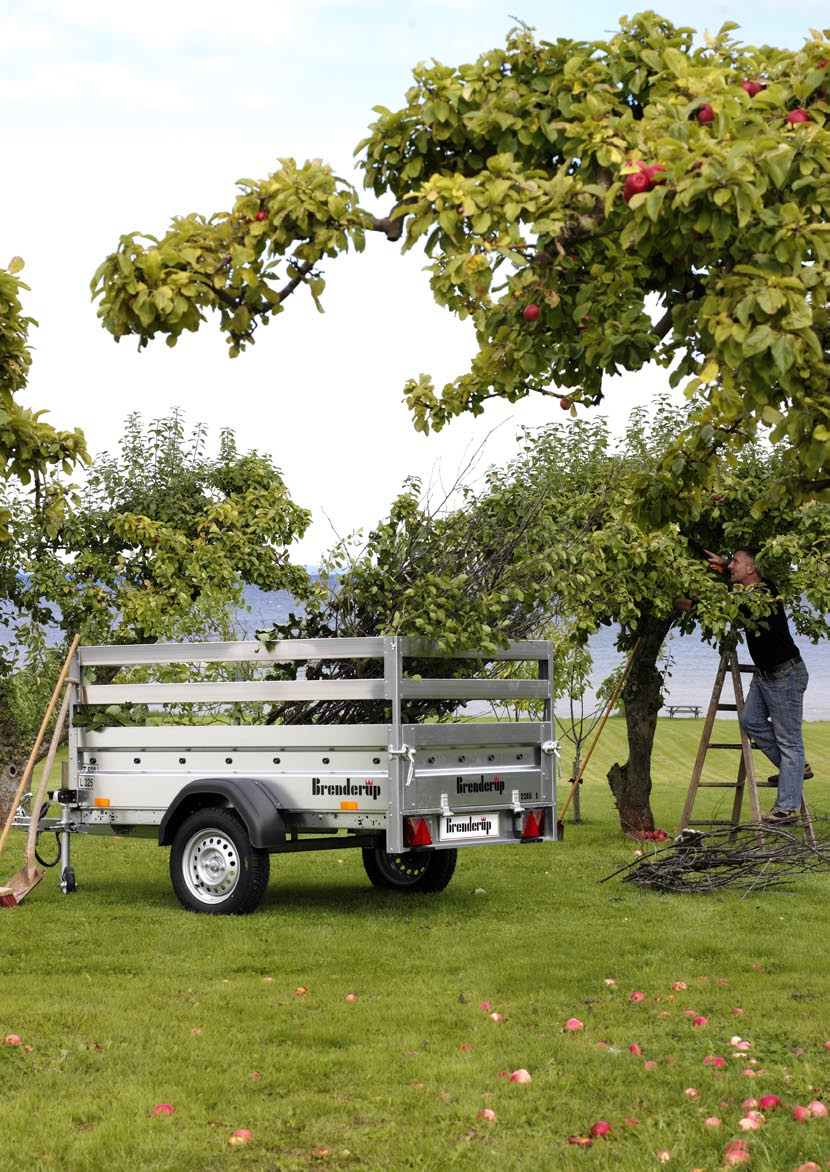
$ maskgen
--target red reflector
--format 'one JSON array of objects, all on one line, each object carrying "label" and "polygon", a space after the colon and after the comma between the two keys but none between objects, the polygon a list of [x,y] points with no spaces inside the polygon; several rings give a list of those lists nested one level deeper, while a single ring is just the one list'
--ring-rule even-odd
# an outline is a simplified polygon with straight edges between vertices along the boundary
[{"label": "red reflector", "polygon": [[522,835],[522,840],[537,838],[541,837],[543,832],[544,818],[544,811],[536,812],[530,811],[528,815]]},{"label": "red reflector", "polygon": [[428,824],[424,818],[416,819],[406,818],[404,825],[404,838],[405,844],[408,848],[412,848],[422,846],[428,846],[432,844],[432,840]]}]

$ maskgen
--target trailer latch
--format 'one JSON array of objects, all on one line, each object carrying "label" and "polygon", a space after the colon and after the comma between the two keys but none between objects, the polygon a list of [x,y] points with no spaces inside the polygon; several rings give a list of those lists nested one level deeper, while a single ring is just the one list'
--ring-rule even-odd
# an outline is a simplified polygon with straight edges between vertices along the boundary
[{"label": "trailer latch", "polygon": [[406,787],[410,786],[414,776],[415,764],[415,748],[404,743],[398,748],[391,745],[388,746],[388,753],[390,757],[398,757],[405,758],[408,763],[408,768],[405,783]]}]

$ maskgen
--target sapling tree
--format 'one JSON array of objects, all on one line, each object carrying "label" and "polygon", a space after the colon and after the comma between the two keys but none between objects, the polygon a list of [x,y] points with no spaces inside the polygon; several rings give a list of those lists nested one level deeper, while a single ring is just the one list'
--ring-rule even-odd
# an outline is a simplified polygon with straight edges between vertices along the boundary
[{"label": "sapling tree", "polygon": [[385,206],[381,215],[363,206],[358,190],[318,159],[299,164],[286,158],[269,177],[242,180],[231,209],[211,216],[181,216],[160,236],[127,235],[95,273],[93,288],[102,321],[117,339],[132,333],[142,346],[160,335],[171,345],[214,313],[234,355],[253,341],[258,327],[285,311],[293,294],[308,293],[320,307],[327,265],[347,249],[361,250],[368,232],[379,232],[402,249],[425,248],[434,300],[475,327],[477,347],[470,369],[436,391],[430,376],[413,377],[404,389],[416,429],[438,429],[463,412],[479,413],[493,396],[515,401],[532,394],[558,397],[565,409],[599,404],[612,387],[610,376],[658,364],[693,397],[694,409],[683,437],[676,437],[639,502],[654,521],[682,518],[703,505],[722,453],[765,434],[781,453],[780,474],[758,506],[825,493],[830,485],[829,296],[830,284],[830,30],[811,32],[799,50],[742,44],[732,23],[705,37],[649,11],[622,20],[619,31],[602,40],[543,39],[522,24],[509,32],[505,44],[466,64],[420,63],[399,109],[382,108],[356,150],[365,185]]}]

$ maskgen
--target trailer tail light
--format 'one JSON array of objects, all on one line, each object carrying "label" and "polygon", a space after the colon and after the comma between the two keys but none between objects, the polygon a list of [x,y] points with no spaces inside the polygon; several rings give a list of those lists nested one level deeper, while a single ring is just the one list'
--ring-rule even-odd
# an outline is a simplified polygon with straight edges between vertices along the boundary
[{"label": "trailer tail light", "polygon": [[110,799],[99,797],[94,798],[94,806],[96,807],[105,808],[110,806]]},{"label": "trailer tail light", "polygon": [[405,818],[404,823],[404,843],[407,848],[412,848],[432,845],[432,839],[428,823],[424,818]]},{"label": "trailer tail light", "polygon": [[545,811],[530,811],[527,816],[521,837],[522,841],[538,839],[543,836]]}]

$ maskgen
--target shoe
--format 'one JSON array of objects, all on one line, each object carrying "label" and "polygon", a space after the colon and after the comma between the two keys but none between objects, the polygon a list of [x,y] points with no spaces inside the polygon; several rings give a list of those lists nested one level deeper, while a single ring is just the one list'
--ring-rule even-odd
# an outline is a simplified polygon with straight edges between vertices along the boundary
[{"label": "shoe", "polygon": [[[803,780],[808,780],[813,778],[814,774],[809,763],[805,763],[803,775]],[[767,778],[768,784],[778,784],[780,774],[776,774]]]},{"label": "shoe", "polygon": [[791,825],[797,823],[798,811],[775,808],[762,816],[761,820],[766,823],[780,825]]}]

